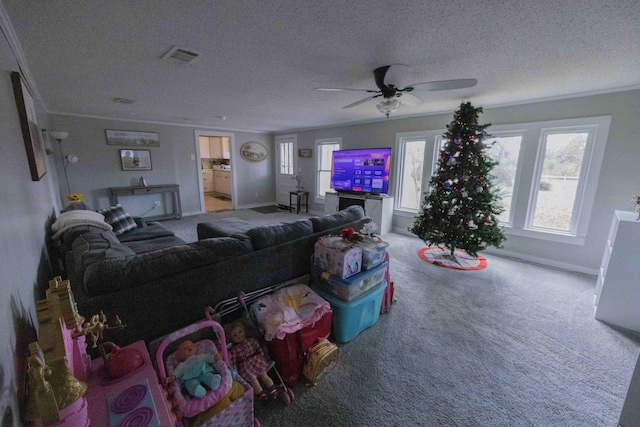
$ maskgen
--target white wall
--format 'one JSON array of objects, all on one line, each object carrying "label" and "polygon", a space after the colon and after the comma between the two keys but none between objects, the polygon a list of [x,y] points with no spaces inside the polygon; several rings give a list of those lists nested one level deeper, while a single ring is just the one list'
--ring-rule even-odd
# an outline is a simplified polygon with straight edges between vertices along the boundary
[{"label": "white wall", "polygon": [[[52,277],[46,245],[46,231],[58,207],[55,201],[55,169],[50,156],[46,156],[47,172],[40,181],[34,182],[31,178],[11,82],[10,70],[0,69],[0,173],[0,292],[0,401],[0,426],[23,426],[19,419],[19,400],[26,364],[28,345],[36,339],[35,328],[37,321],[34,302],[45,297],[42,291]],[[46,129],[46,119],[39,105],[38,125]]]},{"label": "white wall", "polygon": [[[62,142],[64,155],[77,154],[80,158],[79,162],[68,166],[67,171],[72,192],[84,193],[86,202],[95,209],[109,206],[107,188],[136,184],[142,175],[148,185],[169,184],[178,184],[180,189],[182,209],[185,214],[200,213],[199,193],[200,166],[197,162],[197,157],[194,130],[205,128],[112,120],[53,114],[49,114],[50,129],[68,131],[70,136]],[[271,135],[236,131],[232,155],[233,173],[237,190],[235,201],[238,207],[272,203],[275,198],[275,192],[272,184],[273,176],[273,162],[265,161],[257,163],[244,161],[238,152],[243,143],[250,140],[259,141],[269,148],[271,160],[273,143]],[[146,147],[151,151],[152,171],[122,171],[119,158],[119,150],[127,147],[107,145],[105,129],[153,132],[159,133],[159,147]],[[123,198],[119,200],[129,213],[136,216],[148,211],[158,197],[154,195]],[[60,165],[59,179],[61,191],[66,194],[66,186]],[[56,153],[55,159],[60,164],[57,142],[54,142]],[[159,211],[152,211],[147,215],[156,215]]]},{"label": "white wall", "polygon": [[[640,90],[629,91],[497,108],[486,109],[480,117],[480,122],[496,125],[611,115],[612,119],[605,155],[602,166],[594,210],[592,214],[585,245],[578,246],[516,236],[509,236],[501,253],[518,256],[527,259],[595,274],[601,261],[607,233],[614,210],[633,210],[632,196],[640,194],[640,136],[637,113],[640,109]],[[364,124],[290,132],[297,134],[298,148],[314,148],[314,140],[323,138],[342,137],[344,148],[354,148],[395,146],[395,133],[443,129],[452,119],[453,111],[447,114],[386,120]],[[313,158],[298,158],[304,177],[305,186],[311,189],[315,187],[315,152]],[[395,230],[405,232],[410,225],[411,218],[394,215],[393,224]],[[309,209],[319,212],[323,211],[323,205],[313,202]],[[396,185],[392,177],[391,188]]]}]

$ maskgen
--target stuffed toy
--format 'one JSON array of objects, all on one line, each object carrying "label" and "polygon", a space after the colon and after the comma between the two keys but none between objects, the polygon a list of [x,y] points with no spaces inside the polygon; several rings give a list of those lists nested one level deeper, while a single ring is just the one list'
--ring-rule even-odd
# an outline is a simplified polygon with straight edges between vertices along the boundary
[{"label": "stuffed toy", "polygon": [[213,366],[216,358],[211,354],[197,354],[197,346],[191,340],[184,340],[177,348],[176,353],[179,363],[167,379],[168,383],[176,381],[194,397],[201,398],[205,396],[206,392],[205,386],[212,390],[216,390],[220,385],[221,379],[221,375],[217,373]]}]

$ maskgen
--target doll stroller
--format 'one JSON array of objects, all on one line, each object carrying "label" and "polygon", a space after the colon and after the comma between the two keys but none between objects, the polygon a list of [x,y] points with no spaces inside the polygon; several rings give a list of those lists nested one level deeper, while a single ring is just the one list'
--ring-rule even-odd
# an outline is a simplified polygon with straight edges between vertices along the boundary
[{"label": "doll stroller", "polygon": [[[252,388],[229,367],[229,359],[226,346],[224,331],[221,325],[210,318],[181,329],[165,337],[161,342],[156,352],[156,366],[161,382],[170,398],[176,418],[176,427],[195,427],[234,426],[241,427],[250,426],[259,427],[260,423],[254,416],[253,404],[254,398]],[[215,362],[215,369],[221,376],[220,386],[215,390],[208,390],[203,398],[193,397],[181,389],[177,382],[168,384],[167,379],[176,367],[178,363],[176,352],[177,345],[185,339],[189,339],[195,343],[199,354],[220,354],[221,358]]]},{"label": "doll stroller", "polygon": [[274,382],[277,392],[277,396],[286,407],[294,401],[295,397],[293,390],[286,385],[275,365],[275,362],[270,358],[261,333],[247,307],[248,304],[272,292],[273,287],[256,290],[247,294],[241,292],[238,297],[224,300],[217,304],[214,309],[208,307],[207,317],[215,319],[220,322],[230,320],[243,319],[245,324],[253,331],[251,335],[258,338],[264,355],[269,361],[269,366],[268,371]]}]

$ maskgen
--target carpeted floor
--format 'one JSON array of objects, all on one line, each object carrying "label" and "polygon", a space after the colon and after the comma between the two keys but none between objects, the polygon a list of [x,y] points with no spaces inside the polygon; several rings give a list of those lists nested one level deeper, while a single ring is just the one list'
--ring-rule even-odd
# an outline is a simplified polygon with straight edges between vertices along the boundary
[{"label": "carpeted floor", "polygon": [[[640,334],[618,329],[595,320],[593,316],[593,295],[596,277],[549,268],[487,254],[488,268],[475,271],[460,271],[429,264],[418,257],[418,250],[426,245],[418,239],[392,233],[383,237],[390,243],[391,273],[397,300],[389,314],[382,315],[377,323],[349,343],[340,344],[340,361],[314,388],[300,385],[295,388],[296,400],[286,408],[278,401],[264,405],[256,404],[256,415],[263,427],[293,426],[613,426],[617,423],[640,347]],[[269,216],[254,213],[243,217],[265,217]],[[241,211],[233,211],[231,216],[242,217]],[[303,216],[286,213],[294,220]]]}]

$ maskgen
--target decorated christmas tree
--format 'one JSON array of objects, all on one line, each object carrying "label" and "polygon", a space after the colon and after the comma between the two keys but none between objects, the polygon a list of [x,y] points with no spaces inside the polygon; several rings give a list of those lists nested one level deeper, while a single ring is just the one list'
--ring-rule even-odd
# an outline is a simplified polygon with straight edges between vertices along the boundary
[{"label": "decorated christmas tree", "polygon": [[450,250],[451,257],[455,257],[455,249],[463,249],[472,256],[477,257],[477,253],[490,245],[499,247],[506,238],[495,216],[502,212],[497,191],[492,184],[491,171],[498,163],[485,155],[484,150],[489,147],[482,141],[489,137],[485,130],[490,124],[478,125],[478,114],[482,112],[482,107],[476,108],[468,102],[461,104],[459,110],[454,113],[454,120],[447,125],[447,132],[443,135],[445,143],[440,152],[437,171],[430,181],[431,192],[425,194],[420,214],[414,218],[413,226],[408,229],[430,245],[444,246]]}]

